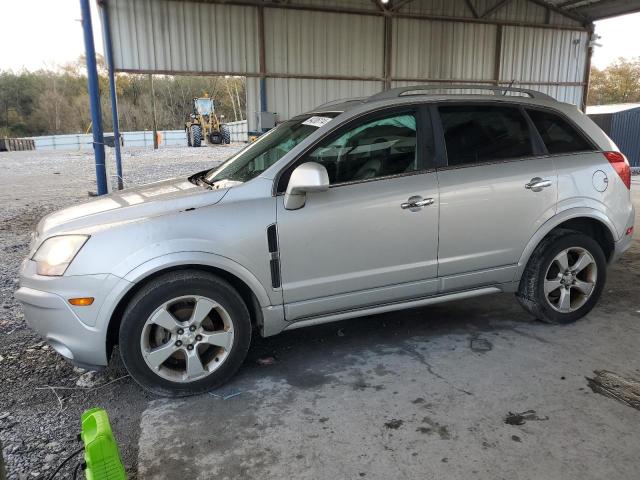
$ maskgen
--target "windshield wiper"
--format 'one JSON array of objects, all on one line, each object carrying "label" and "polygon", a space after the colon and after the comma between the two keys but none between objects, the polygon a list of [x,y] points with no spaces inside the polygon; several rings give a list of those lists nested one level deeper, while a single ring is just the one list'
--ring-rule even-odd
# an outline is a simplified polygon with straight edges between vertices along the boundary
[{"label": "windshield wiper", "polygon": [[211,188],[213,184],[206,180],[206,175],[209,171],[204,171],[195,174],[189,177],[188,178],[189,181],[194,184],[200,186],[206,186],[207,188]]}]

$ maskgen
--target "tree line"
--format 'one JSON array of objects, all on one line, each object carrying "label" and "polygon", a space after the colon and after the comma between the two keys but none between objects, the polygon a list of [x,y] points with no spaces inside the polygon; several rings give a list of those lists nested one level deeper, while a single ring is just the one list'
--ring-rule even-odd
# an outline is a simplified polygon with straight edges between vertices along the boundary
[{"label": "tree line", "polygon": [[588,101],[590,105],[595,105],[619,103],[640,103],[640,57],[636,57],[631,59],[620,58],[602,70],[595,68],[591,69],[590,85],[589,92]]},{"label": "tree line", "polygon": [[[14,137],[72,133],[82,133],[89,130],[91,122],[85,70],[85,63],[82,59],[55,70],[24,71],[16,73],[11,71],[0,71],[0,136]],[[215,100],[218,114],[223,114],[227,122],[246,118],[246,105],[245,82],[243,78],[154,75],[154,86],[158,129],[182,129],[186,115],[190,112],[192,98],[207,94]],[[589,104],[628,103],[640,102],[640,57],[630,59],[621,58],[603,70],[592,68],[589,92]],[[149,75],[117,73],[117,93],[121,131],[150,130],[153,125],[152,97]],[[107,72],[103,61],[99,58],[99,78],[104,129],[109,132],[112,128]]]},{"label": "tree line", "polygon": [[[0,71],[0,136],[16,137],[90,132],[91,121],[85,63],[82,58],[55,70],[24,71],[20,72]],[[218,116],[223,114],[225,123],[246,118],[245,78],[231,77],[180,76],[153,75],[153,81],[158,129],[183,129],[185,118],[191,111],[192,98],[207,95],[214,99]],[[149,74],[116,74],[116,89],[118,104],[121,131],[151,130],[153,126],[152,92]],[[103,60],[98,58],[102,117],[105,132],[112,130],[108,77]]]}]

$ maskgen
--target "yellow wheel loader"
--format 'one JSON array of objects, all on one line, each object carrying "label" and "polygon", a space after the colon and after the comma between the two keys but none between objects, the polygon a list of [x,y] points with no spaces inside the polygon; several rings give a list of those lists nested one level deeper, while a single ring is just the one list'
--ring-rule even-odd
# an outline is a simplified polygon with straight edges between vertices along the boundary
[{"label": "yellow wheel loader", "polygon": [[201,97],[192,99],[192,111],[187,117],[185,124],[185,129],[188,146],[193,147],[200,147],[203,143],[220,144],[229,144],[231,139],[229,130],[227,126],[222,124],[215,112],[214,103],[212,99],[208,97]]}]

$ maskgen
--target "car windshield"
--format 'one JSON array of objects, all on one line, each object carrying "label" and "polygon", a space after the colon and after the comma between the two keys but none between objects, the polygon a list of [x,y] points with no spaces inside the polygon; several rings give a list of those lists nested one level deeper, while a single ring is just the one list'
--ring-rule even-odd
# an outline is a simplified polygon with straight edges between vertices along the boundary
[{"label": "car windshield", "polygon": [[254,142],[221,165],[208,172],[204,178],[206,182],[211,184],[224,180],[238,182],[245,182],[259,175],[275,163],[302,141],[323,125],[339,114],[338,112],[332,112],[315,115],[303,115],[284,122],[260,137]]}]

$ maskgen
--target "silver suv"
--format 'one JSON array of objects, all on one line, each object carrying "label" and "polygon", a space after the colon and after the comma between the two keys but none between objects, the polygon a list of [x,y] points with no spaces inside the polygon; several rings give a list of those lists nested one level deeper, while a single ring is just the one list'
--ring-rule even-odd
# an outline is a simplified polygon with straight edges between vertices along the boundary
[{"label": "silver suv", "polygon": [[607,267],[631,245],[634,213],[630,197],[630,169],[627,160],[597,126],[575,108],[535,91],[474,86],[438,87],[415,86],[395,89],[369,97],[326,104],[277,126],[215,169],[115,193],[51,214],[39,222],[29,256],[23,264],[17,297],[24,305],[26,320],[65,358],[84,367],[105,366],[116,343],[130,375],[145,388],[164,395],[186,395],[213,389],[228,380],[244,361],[254,331],[266,337],[290,329],[366,315],[501,292],[514,292],[525,309],[538,319],[554,323],[571,323],[591,311],[603,290]]}]

